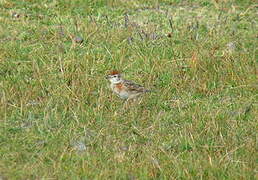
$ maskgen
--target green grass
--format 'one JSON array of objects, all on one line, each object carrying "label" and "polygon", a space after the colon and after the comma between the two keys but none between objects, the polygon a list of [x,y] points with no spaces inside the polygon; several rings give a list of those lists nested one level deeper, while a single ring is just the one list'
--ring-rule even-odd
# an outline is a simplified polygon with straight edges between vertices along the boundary
[{"label": "green grass", "polygon": [[[85,1],[81,0],[69,1],[32,0],[28,1],[0,1],[0,164],[0,179],[178,179],[257,179],[257,173],[257,38],[257,6],[254,1],[213,1],[197,0],[185,1],[169,0],[156,1],[152,0],[130,1],[117,0],[107,1]],[[137,102],[131,102],[127,109],[123,111],[124,101],[112,94],[104,77],[111,68],[121,70],[125,77],[140,83],[154,91]],[[82,36],[84,41],[80,44],[73,41],[74,36]]]}]

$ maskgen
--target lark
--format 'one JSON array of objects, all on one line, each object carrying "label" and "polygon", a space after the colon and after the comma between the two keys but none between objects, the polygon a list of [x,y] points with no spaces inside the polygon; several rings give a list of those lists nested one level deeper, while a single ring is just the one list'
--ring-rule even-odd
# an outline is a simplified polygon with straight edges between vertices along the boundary
[{"label": "lark", "polygon": [[111,90],[121,98],[125,100],[129,100],[134,99],[145,93],[149,92],[151,91],[145,88],[141,85],[137,84],[134,82],[129,80],[123,79],[122,74],[115,70],[113,71],[111,71],[106,77],[110,82],[110,86]]}]

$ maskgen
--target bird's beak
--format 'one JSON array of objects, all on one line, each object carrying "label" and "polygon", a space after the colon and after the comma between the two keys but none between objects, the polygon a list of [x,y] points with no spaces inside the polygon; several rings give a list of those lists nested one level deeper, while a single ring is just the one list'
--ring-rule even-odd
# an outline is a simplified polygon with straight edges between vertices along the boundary
[{"label": "bird's beak", "polygon": [[111,77],[108,75],[106,75],[105,78],[108,79]]}]

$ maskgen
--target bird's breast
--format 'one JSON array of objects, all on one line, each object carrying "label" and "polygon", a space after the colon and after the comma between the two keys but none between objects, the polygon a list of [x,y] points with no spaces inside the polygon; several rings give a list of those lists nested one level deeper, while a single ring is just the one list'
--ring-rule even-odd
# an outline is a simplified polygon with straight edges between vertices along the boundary
[{"label": "bird's breast", "polygon": [[128,92],[126,90],[126,86],[125,88],[124,84],[120,83],[116,83],[118,84],[111,85],[112,90],[118,95],[122,98],[125,99],[127,99],[129,96]]},{"label": "bird's breast", "polygon": [[118,89],[116,90],[120,92],[124,90],[125,88],[123,84],[121,83],[119,83],[115,85],[115,88]]}]

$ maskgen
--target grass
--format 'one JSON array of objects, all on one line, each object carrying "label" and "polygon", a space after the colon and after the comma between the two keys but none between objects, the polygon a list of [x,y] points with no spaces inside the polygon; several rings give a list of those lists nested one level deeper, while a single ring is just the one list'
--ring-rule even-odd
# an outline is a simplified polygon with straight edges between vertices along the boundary
[{"label": "grass", "polygon": [[[0,179],[187,179],[253,179],[257,178],[257,59],[257,22],[255,1],[208,1],[202,0],[182,1],[145,1],[124,1],[120,0],[102,1],[65,0],[61,1],[21,1],[0,1],[0,160]],[[143,97],[140,102],[132,102],[126,111],[122,109],[124,102],[110,92],[104,76],[111,69],[120,69],[126,77],[156,91]],[[85,40],[81,43],[76,43],[73,39],[78,36]]]}]

